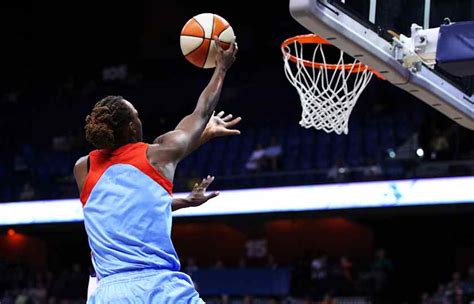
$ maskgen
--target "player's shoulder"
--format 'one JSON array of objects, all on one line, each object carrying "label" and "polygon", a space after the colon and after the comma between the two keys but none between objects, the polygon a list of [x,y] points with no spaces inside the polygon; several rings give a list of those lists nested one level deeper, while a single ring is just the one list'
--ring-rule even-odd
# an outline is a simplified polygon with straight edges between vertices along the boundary
[{"label": "player's shoulder", "polygon": [[87,172],[87,163],[89,156],[90,155],[86,155],[79,158],[76,162],[74,166],[74,173],[76,174],[80,172],[81,171],[86,170]]},{"label": "player's shoulder", "polygon": [[75,167],[81,166],[82,165],[87,164],[87,161],[89,157],[89,155],[85,155],[87,156],[83,156],[78,159],[75,164]]}]

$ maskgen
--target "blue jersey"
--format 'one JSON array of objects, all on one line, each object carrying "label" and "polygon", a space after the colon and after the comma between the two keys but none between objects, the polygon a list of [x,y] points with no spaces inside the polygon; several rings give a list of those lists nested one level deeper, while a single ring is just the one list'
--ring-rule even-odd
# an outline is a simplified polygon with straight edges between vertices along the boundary
[{"label": "blue jersey", "polygon": [[[92,254],[92,261],[96,272],[100,280],[98,292],[101,288],[101,281],[117,281],[118,277],[139,277],[147,281],[146,287],[139,286],[140,290],[148,288],[156,294],[158,286],[171,280],[184,280],[194,298],[197,294],[189,277],[179,272],[180,264],[171,240],[172,213],[172,184],[158,173],[150,164],[146,155],[148,144],[139,142],[125,145],[115,150],[96,150],[89,154],[90,169],[81,196],[81,200],[84,206],[84,221]],[[117,290],[122,289],[127,295],[127,288],[122,282]],[[157,272],[145,279],[143,273]],[[120,302],[107,296],[110,302]],[[103,298],[94,302],[109,302]],[[135,297],[134,292],[130,291],[130,297]],[[150,278],[159,281],[150,283]],[[161,292],[160,296],[167,294]],[[148,299],[144,301],[157,301]]]}]

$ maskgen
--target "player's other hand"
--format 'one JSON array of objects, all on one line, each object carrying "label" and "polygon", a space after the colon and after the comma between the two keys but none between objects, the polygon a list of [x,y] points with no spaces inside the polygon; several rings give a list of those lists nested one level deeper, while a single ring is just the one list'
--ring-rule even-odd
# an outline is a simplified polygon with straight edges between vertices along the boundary
[{"label": "player's other hand", "polygon": [[191,193],[185,199],[187,206],[185,207],[195,207],[199,206],[203,204],[209,200],[219,195],[219,192],[212,192],[206,196],[206,192],[207,188],[211,185],[215,178],[214,176],[207,176],[207,178],[203,179],[200,184],[196,183]]},{"label": "player's other hand", "polygon": [[216,68],[220,68],[224,70],[225,71],[231,67],[236,58],[236,55],[238,51],[238,47],[236,42],[232,43],[228,49],[226,50],[223,49],[217,36],[215,36],[214,39],[215,43],[217,47],[216,64]]}]

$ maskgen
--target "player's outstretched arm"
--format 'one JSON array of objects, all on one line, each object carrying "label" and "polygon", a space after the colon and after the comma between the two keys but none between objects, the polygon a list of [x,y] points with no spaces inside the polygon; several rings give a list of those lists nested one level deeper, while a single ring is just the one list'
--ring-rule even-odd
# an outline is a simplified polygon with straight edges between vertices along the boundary
[{"label": "player's outstretched arm", "polygon": [[167,133],[157,138],[154,143],[169,148],[165,150],[169,153],[170,161],[178,162],[194,150],[207,139],[204,131],[210,119],[219,100],[225,76],[228,70],[233,63],[238,49],[236,43],[232,44],[228,50],[223,50],[220,46],[217,38],[214,38],[218,47],[218,52],[216,58],[216,67],[209,83],[200,95],[195,109],[192,114],[185,117],[172,132]]}]

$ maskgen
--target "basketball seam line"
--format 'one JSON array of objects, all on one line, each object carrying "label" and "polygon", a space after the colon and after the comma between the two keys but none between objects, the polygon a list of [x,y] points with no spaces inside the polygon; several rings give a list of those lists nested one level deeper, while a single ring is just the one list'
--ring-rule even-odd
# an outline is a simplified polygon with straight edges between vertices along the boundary
[{"label": "basketball seam line", "polygon": [[[209,44],[209,45],[205,59],[204,64],[203,63],[202,68],[204,68],[208,59],[209,54],[212,44],[212,40],[210,39],[211,40]],[[215,16],[213,16],[212,20],[213,24],[212,22],[211,33],[211,39],[212,37],[212,36],[214,29]]]},{"label": "basketball seam line", "polygon": [[[230,27],[230,26],[229,22],[218,34],[215,35],[219,37],[222,33]],[[214,24],[213,22],[213,26],[211,35],[211,37],[214,32]],[[215,18],[214,16],[213,20],[214,22],[214,17]]]},{"label": "basketball seam line", "polygon": [[222,30],[218,35],[219,36],[226,30],[230,27],[230,24],[226,24],[228,25],[224,28]]},{"label": "basketball seam line", "polygon": [[200,28],[201,28],[204,35],[203,35],[205,39],[205,37],[206,33],[204,28],[199,22],[197,19],[193,18],[195,20],[196,24],[198,24]]},{"label": "basketball seam line", "polygon": [[203,44],[206,39],[203,39],[198,47],[197,47],[189,53],[184,56],[186,57],[190,55],[198,50],[199,50],[199,49]]},{"label": "basketball seam line", "polygon": [[[208,38],[204,38],[200,36],[190,35],[180,35],[183,37],[189,37],[200,38],[204,40],[211,40],[211,41],[214,39]],[[227,42],[219,40],[220,42],[221,43],[229,45],[231,44],[231,42]]]},{"label": "basketball seam line", "polygon": [[186,37],[194,37],[204,39],[208,39],[210,38],[206,38],[202,36],[192,35],[187,34],[185,35],[182,34],[181,36]]}]

